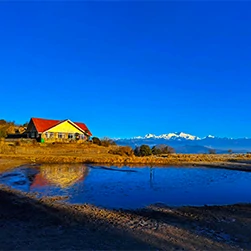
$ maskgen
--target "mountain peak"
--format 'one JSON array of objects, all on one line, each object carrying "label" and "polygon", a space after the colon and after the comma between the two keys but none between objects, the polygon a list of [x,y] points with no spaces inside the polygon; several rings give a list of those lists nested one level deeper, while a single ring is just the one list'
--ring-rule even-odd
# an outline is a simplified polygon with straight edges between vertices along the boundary
[{"label": "mountain peak", "polygon": [[204,138],[215,138],[215,136],[211,135],[209,135]]},{"label": "mountain peak", "polygon": [[177,140],[183,140],[181,139],[190,140],[200,140],[200,138],[196,136],[182,132],[176,132],[172,133],[158,135],[152,134],[151,133],[147,134],[143,137],[137,136],[139,137],[134,137],[134,139],[160,139]]},{"label": "mountain peak", "polygon": [[134,147],[145,144],[149,145],[151,147],[155,145],[161,144],[165,144],[174,148],[177,153],[208,153],[209,149],[216,149],[216,153],[227,153],[229,149],[230,149],[236,153],[245,153],[251,151],[251,138],[234,138],[236,139],[223,137],[218,137],[211,135],[201,138],[193,135],[182,132],[174,132],[172,133],[157,135],[150,133],[145,135],[127,139],[122,139],[116,142],[120,145],[130,145]]}]

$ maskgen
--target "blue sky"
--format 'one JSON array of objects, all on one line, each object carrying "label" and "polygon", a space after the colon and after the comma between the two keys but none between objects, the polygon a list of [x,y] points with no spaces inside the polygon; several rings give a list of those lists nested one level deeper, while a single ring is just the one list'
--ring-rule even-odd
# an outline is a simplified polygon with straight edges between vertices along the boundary
[{"label": "blue sky", "polygon": [[202,137],[210,134],[218,136],[239,137],[251,137],[251,104],[250,100],[251,86],[251,2],[204,1],[184,2],[120,2],[116,1],[112,2],[25,2],[0,2],[0,93],[0,118],[21,123],[28,121],[30,117],[37,117],[55,119],[68,119],[86,123],[95,136],[126,137],[142,135],[149,133],[159,134],[178,131],[190,133]]}]

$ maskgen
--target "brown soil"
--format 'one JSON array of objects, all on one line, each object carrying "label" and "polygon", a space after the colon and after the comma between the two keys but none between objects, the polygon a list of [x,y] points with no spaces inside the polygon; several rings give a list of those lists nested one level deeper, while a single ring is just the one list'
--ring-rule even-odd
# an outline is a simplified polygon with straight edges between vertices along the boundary
[{"label": "brown soil", "polygon": [[34,250],[98,250],[251,250],[251,205],[243,205],[204,207],[190,207],[172,208],[162,205],[156,205],[140,210],[110,210],[99,208],[89,205],[68,205],[60,202],[59,198],[50,198],[38,199],[29,195],[0,186],[0,231],[1,239],[0,250]]},{"label": "brown soil", "polygon": [[[171,208],[163,205],[156,205],[140,210],[110,210],[99,208],[89,205],[68,205],[61,202],[59,198],[48,198],[38,199],[34,196],[0,186],[0,250],[88,250],[251,250],[251,205],[242,205]],[[0,159],[0,169],[5,170],[11,166],[20,165],[19,159],[8,160]],[[237,162],[230,162],[228,167],[235,168],[239,165],[250,165],[250,163]],[[210,166],[214,167],[220,164],[211,163]],[[222,167],[226,168],[226,163],[222,163]]]}]

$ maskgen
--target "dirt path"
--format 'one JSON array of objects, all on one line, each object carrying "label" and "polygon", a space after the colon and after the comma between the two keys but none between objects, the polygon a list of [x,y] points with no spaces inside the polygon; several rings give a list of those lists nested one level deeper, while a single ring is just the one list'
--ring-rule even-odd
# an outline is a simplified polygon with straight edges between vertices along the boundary
[{"label": "dirt path", "polygon": [[0,246],[1,250],[79,250],[185,250],[251,250],[251,205],[241,205],[218,207],[193,207],[171,208],[161,205],[136,211],[117,211],[102,209],[88,205],[66,205],[50,198],[40,200],[28,195],[1,187],[0,192],[0,231],[1,239]]}]

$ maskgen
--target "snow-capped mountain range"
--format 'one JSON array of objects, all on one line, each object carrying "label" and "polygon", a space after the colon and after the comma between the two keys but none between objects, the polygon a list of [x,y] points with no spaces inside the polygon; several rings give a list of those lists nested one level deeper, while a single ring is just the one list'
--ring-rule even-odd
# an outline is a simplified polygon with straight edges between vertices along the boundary
[{"label": "snow-capped mountain range", "polygon": [[176,150],[176,152],[197,153],[207,153],[209,149],[216,149],[220,153],[226,152],[230,149],[235,152],[247,152],[251,151],[251,138],[241,138],[237,139],[229,138],[222,138],[209,135],[205,137],[201,138],[187,133],[181,132],[175,132],[173,133],[163,134],[159,135],[151,134],[147,134],[144,136],[139,136],[127,139],[117,139],[115,140],[118,145],[129,145],[135,147],[143,144],[147,144],[150,146],[161,144],[165,144],[174,147]]},{"label": "snow-capped mountain range", "polygon": [[[194,140],[198,140],[202,139],[198,137],[193,135],[181,132],[174,132],[176,133],[160,134],[162,135],[147,134],[143,137],[140,136],[136,137],[133,138],[137,139],[148,139],[153,138],[158,139],[175,140],[179,139]],[[215,137],[210,135],[209,135],[208,137]]]}]

